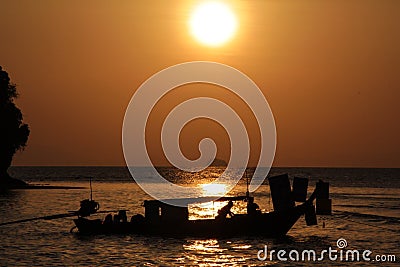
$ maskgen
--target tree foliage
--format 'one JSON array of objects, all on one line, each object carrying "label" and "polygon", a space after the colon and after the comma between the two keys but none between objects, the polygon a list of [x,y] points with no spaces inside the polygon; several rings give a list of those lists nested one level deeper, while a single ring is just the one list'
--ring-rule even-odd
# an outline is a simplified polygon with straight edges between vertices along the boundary
[{"label": "tree foliage", "polygon": [[23,116],[19,108],[15,105],[14,101],[18,96],[16,85],[11,82],[7,72],[3,70],[0,65],[0,139],[0,178],[8,177],[7,170],[10,167],[12,159],[15,153],[25,147],[27,143],[30,131],[28,125],[23,123]]}]

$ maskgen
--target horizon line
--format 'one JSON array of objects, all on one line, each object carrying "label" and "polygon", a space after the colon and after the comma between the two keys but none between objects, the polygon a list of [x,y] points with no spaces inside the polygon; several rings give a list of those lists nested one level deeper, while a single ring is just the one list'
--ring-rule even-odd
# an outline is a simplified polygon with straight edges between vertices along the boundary
[{"label": "horizon line", "polygon": [[[379,166],[381,167],[373,166],[272,166],[269,168],[325,168],[330,168],[351,169],[400,169],[400,165],[399,167],[385,167]],[[122,167],[126,168],[129,166],[123,165],[13,165],[9,167],[11,168],[18,167],[113,167],[117,168],[118,167]],[[151,167],[160,168],[174,168],[174,166],[166,165],[161,165],[159,166],[139,166],[139,168],[147,168]],[[245,168],[254,168],[257,166],[248,166]],[[211,167],[228,167],[226,166],[208,166]],[[268,168],[268,166],[260,166],[260,168]]]}]

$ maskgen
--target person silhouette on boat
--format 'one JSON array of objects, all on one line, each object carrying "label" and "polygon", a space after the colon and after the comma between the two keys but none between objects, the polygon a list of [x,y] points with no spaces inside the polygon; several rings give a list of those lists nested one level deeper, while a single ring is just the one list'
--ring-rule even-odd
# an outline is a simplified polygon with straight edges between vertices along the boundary
[{"label": "person silhouette on boat", "polygon": [[233,202],[230,200],[227,205],[226,205],[219,210],[218,211],[218,216],[217,214],[216,219],[225,219],[227,216],[228,215],[231,217],[235,216],[234,215],[231,211],[232,206],[233,208]]},{"label": "person silhouette on boat", "polygon": [[127,215],[126,210],[120,210],[118,214],[119,218],[122,223],[126,223],[127,221]]},{"label": "person silhouette on boat", "polygon": [[109,225],[113,223],[112,214],[110,214],[112,213],[108,214],[105,218],[103,222],[104,225]]},{"label": "person silhouette on boat", "polygon": [[113,220],[115,224],[122,223],[126,223],[127,221],[127,217],[126,210],[119,210],[118,214],[115,214],[114,216],[114,220]]},{"label": "person silhouette on boat", "polygon": [[247,214],[251,216],[255,216],[256,215],[261,214],[261,212],[259,206],[259,205],[254,202],[254,198],[253,197],[249,197],[248,199],[247,208]]}]

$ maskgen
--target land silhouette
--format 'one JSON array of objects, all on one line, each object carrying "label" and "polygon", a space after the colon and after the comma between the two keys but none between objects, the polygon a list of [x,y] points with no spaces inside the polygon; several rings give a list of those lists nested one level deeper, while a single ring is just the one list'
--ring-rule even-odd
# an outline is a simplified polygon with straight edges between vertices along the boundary
[{"label": "land silhouette", "polygon": [[18,150],[23,150],[27,144],[28,139],[30,132],[29,126],[23,122],[23,116],[21,110],[15,105],[14,101],[18,96],[16,85],[11,82],[8,73],[0,67],[0,125],[1,129],[0,138],[0,188],[11,188],[28,186],[28,184],[23,181],[13,178],[8,173],[8,169],[11,165],[13,157]]}]

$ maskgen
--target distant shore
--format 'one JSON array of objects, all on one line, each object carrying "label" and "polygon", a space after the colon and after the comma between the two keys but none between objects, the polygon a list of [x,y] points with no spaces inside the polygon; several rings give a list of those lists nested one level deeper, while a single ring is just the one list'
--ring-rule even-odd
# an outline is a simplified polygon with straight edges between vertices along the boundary
[{"label": "distant shore", "polygon": [[21,180],[9,177],[4,180],[0,182],[0,190],[4,190],[23,189],[86,189],[86,187],[68,186],[54,186],[50,185],[32,184],[27,183]]},{"label": "distant shore", "polygon": [[49,185],[31,184],[27,184],[29,185],[21,186],[9,186],[3,187],[1,188],[6,190],[23,189],[30,189],[28,190],[35,189],[87,189],[86,187],[70,186],[53,186]]}]

